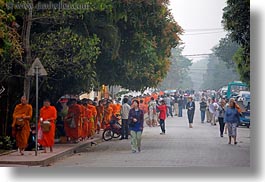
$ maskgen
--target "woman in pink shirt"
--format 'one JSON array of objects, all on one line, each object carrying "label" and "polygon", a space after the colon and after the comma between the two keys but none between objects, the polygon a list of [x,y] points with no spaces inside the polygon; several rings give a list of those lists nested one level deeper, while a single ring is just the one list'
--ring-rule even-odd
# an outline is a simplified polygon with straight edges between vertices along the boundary
[{"label": "woman in pink shirt", "polygon": [[162,100],[161,103],[161,105],[157,105],[157,109],[161,112],[159,114],[160,126],[162,131],[163,132],[159,134],[164,135],[165,135],[165,122],[167,110],[167,108],[166,104],[164,100]]}]

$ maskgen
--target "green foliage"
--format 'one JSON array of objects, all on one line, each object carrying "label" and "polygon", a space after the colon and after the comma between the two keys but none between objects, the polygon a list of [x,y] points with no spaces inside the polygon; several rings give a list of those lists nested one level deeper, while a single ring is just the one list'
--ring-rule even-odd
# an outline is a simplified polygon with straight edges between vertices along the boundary
[{"label": "green foliage", "polygon": [[20,40],[20,36],[19,36],[15,27],[13,26],[16,24],[15,20],[15,16],[9,12],[8,11],[5,6],[5,1],[1,0],[0,1],[0,75],[1,77],[0,82],[6,79],[11,73],[12,62],[15,60],[21,60],[23,51]]},{"label": "green foliage", "polygon": [[[237,70],[239,71],[241,80],[249,84],[250,82],[250,0],[239,0],[241,1],[233,0],[227,0],[227,5],[224,9],[223,18],[222,24],[223,22],[225,29],[229,31],[229,35],[233,41],[237,42],[240,46],[241,47],[238,51],[237,54],[234,58],[235,61],[237,65]],[[245,66],[243,69],[243,65]]]},{"label": "green foliage", "polygon": [[204,81],[201,88],[204,89],[216,89],[216,90],[228,84],[229,82],[233,81],[238,80],[239,76],[236,71],[234,71],[233,67],[227,68],[226,64],[225,63],[214,56],[210,56],[209,59],[209,61],[207,67],[207,72],[203,75]]},{"label": "green foliage", "polygon": [[113,6],[113,10],[106,15],[110,18],[106,18],[113,26],[118,28],[117,40],[120,42],[118,53],[113,57],[111,51],[102,49],[102,53],[97,63],[97,68],[100,82],[109,85],[119,85],[132,90],[143,90],[147,87],[156,87],[164,78],[169,68],[169,60],[171,48],[176,47],[180,41],[179,36],[182,32],[181,27],[176,23],[167,7],[168,0],[159,1],[145,0],[134,1],[132,0],[127,0],[125,1],[114,1]]},{"label": "green foliage", "polygon": [[240,47],[235,54],[234,53],[233,59],[237,65],[237,70],[240,74],[240,80],[244,80],[249,86],[250,82],[250,57],[248,56],[244,56],[244,53],[247,51],[243,49],[245,48]]},{"label": "green foliage", "polygon": [[175,88],[182,89],[191,88],[192,84],[191,79],[188,73],[189,69],[189,68],[192,64],[191,60],[183,56],[182,57],[182,52],[183,48],[179,47],[172,49],[172,52],[170,62],[171,63],[170,66],[169,72],[168,72],[166,77],[161,84],[160,89],[164,90],[171,89],[177,89]]},{"label": "green foliage", "polygon": [[[8,74],[4,72],[4,84],[8,86],[7,95],[5,99],[6,103],[15,103],[22,94],[23,85],[27,71],[32,61],[38,56],[48,73],[47,78],[40,78],[40,100],[44,97],[50,97],[51,101],[56,101],[62,94],[77,94],[97,88],[100,84],[111,85],[119,85],[132,90],[142,90],[148,87],[156,87],[163,79],[169,70],[171,49],[179,45],[180,41],[179,35],[182,33],[182,29],[173,18],[167,6],[169,2],[168,0],[161,0],[157,1],[151,0],[63,0],[63,3],[71,5],[87,5],[88,8],[66,9],[37,9],[38,3],[50,3],[45,0],[8,0],[16,4],[27,4],[25,9],[14,6],[12,10],[12,17],[2,4],[3,0],[0,0],[1,11],[0,14],[0,39],[1,43],[0,52],[1,77],[3,81],[2,71],[8,71]],[[30,102],[35,98],[34,91],[34,82],[27,79],[25,83],[31,83]],[[10,116],[14,106],[6,104],[3,108],[8,108],[4,116]],[[18,32],[9,24],[14,22],[13,16],[20,27]],[[32,12],[32,20],[30,11],[28,4],[35,6]],[[51,3],[57,3],[61,2],[60,0],[55,0]],[[22,47],[22,42],[25,50],[23,54]],[[4,48],[2,45],[4,39]],[[27,43],[30,39],[30,45]],[[21,43],[19,33],[21,36]]]},{"label": "green foliage", "polygon": [[87,91],[91,90],[96,81],[95,65],[97,58],[100,53],[100,50],[98,45],[100,41],[96,35],[89,37],[81,36],[75,33],[69,28],[61,28],[53,32],[49,33],[34,34],[32,42],[32,52],[34,57],[38,57],[42,59],[42,62],[48,74],[47,85],[47,91],[55,92],[62,95],[68,93],[78,93],[82,91]]},{"label": "green foliage", "polygon": [[234,55],[237,51],[239,47],[239,45],[235,42],[232,41],[230,37],[225,37],[227,38],[222,38],[219,42],[219,44],[213,48],[213,51],[216,56],[226,64],[228,68],[235,68],[236,71],[236,65],[234,61],[233,62],[233,57]]},{"label": "green foliage", "polygon": [[15,141],[12,141],[10,136],[0,136],[0,149],[9,150],[11,150],[13,148],[14,142]]}]

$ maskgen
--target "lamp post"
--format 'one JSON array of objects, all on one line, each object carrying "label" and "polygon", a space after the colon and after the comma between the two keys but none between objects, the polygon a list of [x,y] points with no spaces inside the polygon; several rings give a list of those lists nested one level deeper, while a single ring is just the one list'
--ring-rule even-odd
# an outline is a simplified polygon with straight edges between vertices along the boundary
[{"label": "lamp post", "polygon": [[31,68],[29,70],[28,75],[31,76],[35,76],[36,80],[36,117],[35,115],[36,119],[35,123],[36,127],[36,131],[35,144],[35,156],[37,156],[38,144],[38,127],[37,129],[38,125],[38,98],[39,100],[38,95],[38,80],[39,76],[47,76],[47,73],[43,66],[38,58],[37,57],[31,66]]}]

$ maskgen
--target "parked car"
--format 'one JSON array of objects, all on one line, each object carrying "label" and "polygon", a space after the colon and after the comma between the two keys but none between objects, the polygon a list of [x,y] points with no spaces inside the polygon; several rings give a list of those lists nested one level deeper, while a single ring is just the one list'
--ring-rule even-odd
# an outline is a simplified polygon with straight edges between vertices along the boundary
[{"label": "parked car", "polygon": [[250,125],[250,102],[248,102],[247,106],[245,105],[244,104],[243,100],[238,100],[237,103],[240,107],[242,112],[240,117],[240,121],[239,125],[242,126],[247,126],[249,129]]}]

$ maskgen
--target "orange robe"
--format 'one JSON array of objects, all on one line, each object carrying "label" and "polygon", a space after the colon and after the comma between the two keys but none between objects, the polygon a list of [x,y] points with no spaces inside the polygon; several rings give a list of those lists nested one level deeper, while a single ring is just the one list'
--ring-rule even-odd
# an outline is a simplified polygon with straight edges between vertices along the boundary
[{"label": "orange robe", "polygon": [[[55,121],[57,117],[57,111],[55,107],[53,106],[45,107],[45,106],[41,108],[40,113],[40,118],[43,118],[43,121],[48,120],[50,121],[51,125],[50,131],[48,132],[43,132],[43,134],[42,139],[39,139],[38,141],[42,146],[47,147],[52,147],[54,145],[55,131]],[[39,125],[38,127],[40,127],[40,122]]]},{"label": "orange robe", "polygon": [[144,113],[145,115],[146,111],[146,105],[144,103],[140,103],[139,105],[140,111],[141,109]]},{"label": "orange robe", "polygon": [[84,105],[84,113],[83,120],[82,133],[82,137],[85,138],[90,136],[89,125],[89,115],[91,115],[91,111],[86,107]]},{"label": "orange robe", "polygon": [[121,104],[118,103],[116,104],[117,114],[120,114],[121,110]]},{"label": "orange robe", "polygon": [[65,119],[69,119],[73,117],[74,117],[75,125],[76,126],[75,128],[71,128],[69,124],[66,121],[64,126],[65,128],[66,136],[71,138],[72,139],[78,139],[82,136],[82,132],[81,115],[81,106],[77,104],[73,104],[75,105],[70,106],[68,110],[68,113]]},{"label": "orange robe", "polygon": [[107,126],[110,122],[113,114],[113,110],[112,107],[109,106],[108,108],[104,108],[104,121]]},{"label": "orange robe", "polygon": [[30,133],[30,120],[32,117],[32,106],[29,104],[24,104],[26,105],[21,104],[17,104],[14,110],[13,117],[13,121],[12,126],[14,131],[14,128],[17,121],[17,119],[23,118],[23,117],[27,116],[30,118],[28,119],[23,119],[24,122],[24,126],[21,131],[15,131],[14,135],[16,139],[16,145],[21,149],[25,149],[28,145],[28,140]]},{"label": "orange robe", "polygon": [[96,107],[93,105],[88,104],[88,108],[92,113],[92,117],[90,117],[90,121],[91,131],[93,128],[94,132],[91,133],[92,137],[94,135],[97,127],[97,120],[96,122],[97,112]]},{"label": "orange robe", "polygon": [[96,107],[97,111],[97,117],[96,121],[98,122],[97,125],[97,131],[99,131],[99,130],[104,128],[103,125],[103,120],[104,110],[104,106],[98,106]]},{"label": "orange robe", "polygon": [[112,112],[114,116],[115,115],[117,114],[117,110],[118,110],[115,104],[109,104],[109,108],[110,107],[112,108]]}]

